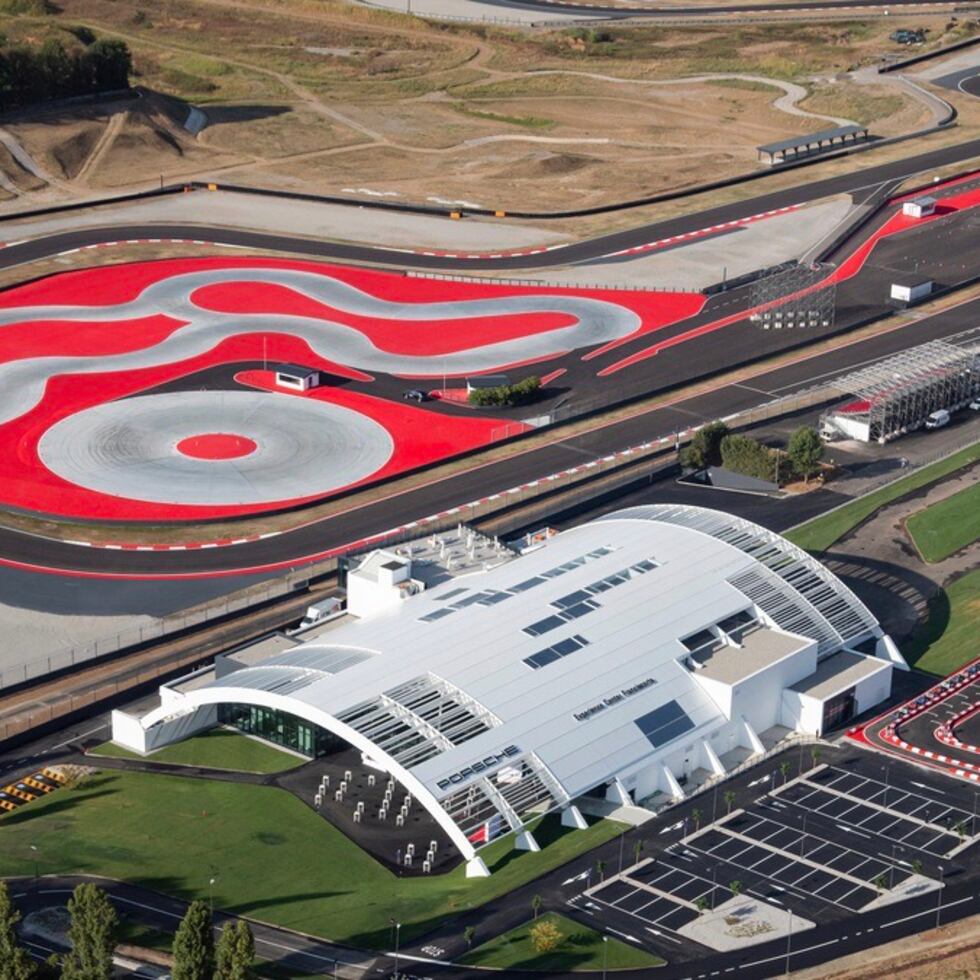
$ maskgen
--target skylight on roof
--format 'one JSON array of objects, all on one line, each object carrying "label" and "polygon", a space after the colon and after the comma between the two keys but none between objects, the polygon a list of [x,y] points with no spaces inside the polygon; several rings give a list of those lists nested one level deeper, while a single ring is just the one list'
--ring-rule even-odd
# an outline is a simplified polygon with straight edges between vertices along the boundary
[{"label": "skylight on roof", "polygon": [[675,699],[634,720],[634,722],[653,747],[658,748],[695,727],[694,723]]},{"label": "skylight on roof", "polygon": [[568,655],[588,645],[590,641],[578,634],[557,642],[557,643],[524,659],[524,663],[533,669],[539,669]]}]

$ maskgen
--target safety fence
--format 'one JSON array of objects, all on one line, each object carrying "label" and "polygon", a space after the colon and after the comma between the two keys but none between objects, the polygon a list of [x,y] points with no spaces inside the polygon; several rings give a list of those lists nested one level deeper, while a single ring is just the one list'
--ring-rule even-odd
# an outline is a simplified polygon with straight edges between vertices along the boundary
[{"label": "safety fence", "polygon": [[[699,293],[703,290],[688,286],[641,285],[634,283],[593,283],[561,281],[550,278],[543,280],[510,277],[465,275],[414,270],[406,270],[404,274],[409,277],[451,282],[518,286],[545,289],[559,288],[585,290],[611,290],[629,292],[656,293]],[[554,254],[560,255],[559,250],[554,250]]]}]

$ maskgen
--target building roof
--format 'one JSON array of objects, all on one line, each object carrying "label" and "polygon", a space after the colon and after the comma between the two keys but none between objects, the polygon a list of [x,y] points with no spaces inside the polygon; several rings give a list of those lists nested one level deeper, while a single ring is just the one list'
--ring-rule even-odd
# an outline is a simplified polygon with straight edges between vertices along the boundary
[{"label": "building roof", "polygon": [[772,154],[801,147],[805,147],[813,143],[825,142],[834,139],[868,133],[868,127],[857,125],[846,125],[788,138],[757,147],[758,151]]},{"label": "building roof", "polygon": [[312,375],[319,374],[319,369],[292,363],[279,363],[275,369],[277,373],[282,374],[299,377],[307,377]]},{"label": "building roof", "polygon": [[734,685],[809,645],[811,640],[762,627],[748,633],[741,638],[741,646],[719,645],[704,655],[696,658],[702,666],[697,670],[698,675],[729,685]]},{"label": "building roof", "polygon": [[[235,701],[248,690],[289,696],[289,710],[311,719],[329,719],[335,730],[423,788],[469,836],[474,793],[485,795],[489,809],[511,815],[555,807],[609,780],[616,773],[705,735],[726,718],[684,664],[691,650],[681,641],[709,629],[745,632],[745,663],[724,668],[752,672],[800,647],[806,636],[825,654],[880,632],[875,619],[846,587],[801,550],[755,524],[702,508],[655,505],[624,510],[558,534],[543,547],[488,570],[441,584],[374,616],[336,620],[319,640],[297,641],[297,649],[215,679],[208,697]],[[505,762],[523,775],[510,786],[490,785],[474,765],[493,771]],[[745,624],[764,614],[767,629],[748,632]]]},{"label": "building roof", "polygon": [[863,679],[884,670],[890,670],[892,666],[890,662],[871,657],[863,656],[842,650],[821,662],[814,673],[791,687],[792,691],[820,700],[825,700],[853,686]]}]

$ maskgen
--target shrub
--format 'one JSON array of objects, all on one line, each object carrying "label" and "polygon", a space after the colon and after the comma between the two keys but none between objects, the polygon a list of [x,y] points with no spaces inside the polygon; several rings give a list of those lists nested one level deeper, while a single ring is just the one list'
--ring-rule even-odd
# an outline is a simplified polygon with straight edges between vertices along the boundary
[{"label": "shrub", "polygon": [[731,471],[755,478],[772,482],[776,480],[776,458],[770,449],[758,441],[743,435],[727,435],[721,440],[720,447],[723,466]]},{"label": "shrub", "polygon": [[720,448],[722,440],[730,433],[726,423],[718,421],[699,428],[694,434],[689,445],[681,451],[681,461],[684,466],[693,469],[701,469],[708,466],[716,466],[720,464],[721,458]]},{"label": "shrub", "polygon": [[541,382],[539,376],[533,375],[514,384],[487,388],[476,388],[469,393],[468,399],[470,404],[478,406],[516,406],[526,404],[534,399],[540,390]]},{"label": "shrub", "polygon": [[543,953],[554,951],[559,945],[564,937],[557,925],[549,919],[545,919],[538,922],[530,928],[529,935],[532,945],[536,952]]}]

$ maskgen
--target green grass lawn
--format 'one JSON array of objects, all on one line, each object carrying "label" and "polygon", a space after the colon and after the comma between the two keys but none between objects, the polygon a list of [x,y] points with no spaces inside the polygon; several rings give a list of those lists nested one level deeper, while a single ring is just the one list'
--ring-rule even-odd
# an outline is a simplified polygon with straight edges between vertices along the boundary
[{"label": "green grass lawn", "polygon": [[902,650],[909,663],[924,671],[941,676],[946,676],[977,657],[980,651],[980,570],[975,570],[962,576],[937,595],[930,604],[929,617],[925,625],[915,632]]},{"label": "green grass lawn", "polygon": [[535,922],[528,922],[474,949],[459,960],[461,964],[502,969],[538,970],[554,972],[574,970],[602,970],[604,965],[610,970],[621,969],[639,969],[663,965],[663,959],[610,937],[607,941],[604,962],[602,934],[556,913],[544,913],[537,921],[551,920],[564,936],[557,950],[547,953],[539,953],[534,949],[528,932]]},{"label": "green grass lawn", "polygon": [[217,907],[333,940],[379,949],[387,945],[389,917],[402,921],[405,940],[427,931],[448,915],[480,905],[564,863],[621,832],[622,824],[601,820],[582,832],[561,827],[558,816],[546,817],[533,831],[542,849],[537,853],[514,851],[509,837],[480,852],[494,874],[486,879],[466,879],[462,865],[448,875],[402,879],[385,869],[290,793],[274,788],[151,773],[105,770],[74,790],[62,789],[0,818],[0,876],[33,875],[35,855],[41,873],[92,873],[125,880],[187,899],[208,897],[208,878],[215,875],[214,898]]},{"label": "green grass lawn", "polygon": [[786,533],[786,537],[800,547],[812,552],[822,552],[881,507],[915,490],[980,459],[980,442],[945,459],[925,467],[875,492],[854,501],[832,512],[816,518]]},{"label": "green grass lawn", "polygon": [[275,773],[296,767],[305,761],[296,756],[228,729],[218,728],[165,747],[145,757],[109,742],[96,747],[91,754],[117,758],[136,759],[182,765],[261,773]]},{"label": "green grass lawn", "polygon": [[922,557],[928,562],[938,562],[980,539],[980,484],[975,484],[914,514],[906,522],[907,529]]}]

